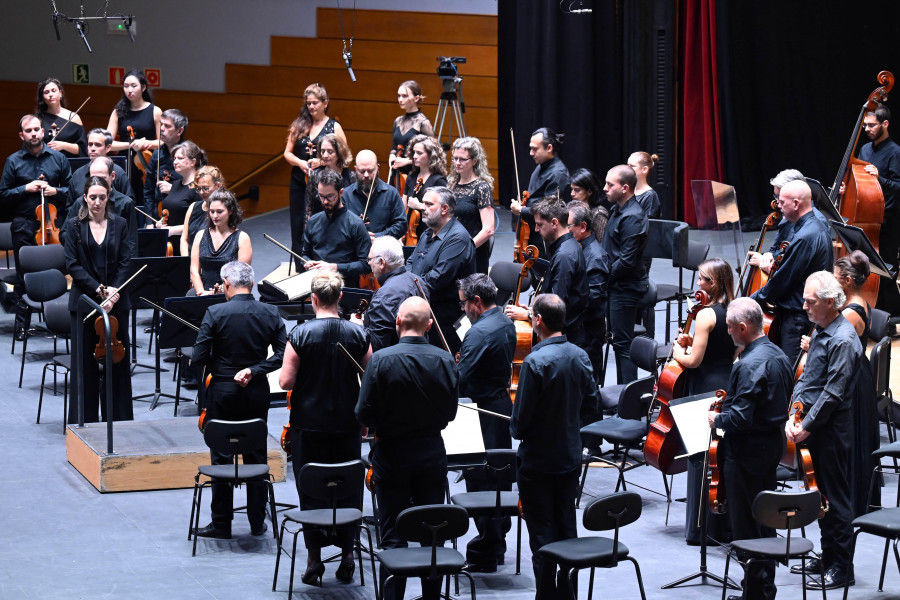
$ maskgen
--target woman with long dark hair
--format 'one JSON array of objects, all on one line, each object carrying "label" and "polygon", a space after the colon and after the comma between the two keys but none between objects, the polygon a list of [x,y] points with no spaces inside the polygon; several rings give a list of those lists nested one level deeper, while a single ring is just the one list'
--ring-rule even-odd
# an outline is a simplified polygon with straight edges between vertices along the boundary
[{"label": "woman with long dark hair", "polygon": [[344,139],[335,134],[328,134],[321,137],[317,145],[318,166],[310,171],[307,189],[306,210],[306,220],[323,209],[318,196],[318,180],[322,173],[327,169],[340,174],[345,188],[355,181],[355,172],[349,167],[352,161],[352,154]]},{"label": "woman with long dark hair", "polygon": [[66,108],[66,99],[64,90],[58,79],[48,78],[38,84],[37,93],[37,114],[40,118],[44,133],[44,143],[52,149],[61,152],[70,158],[81,156],[87,156],[87,142],[84,127],[81,117]]},{"label": "woman with long dark hair", "polygon": [[207,215],[208,219],[208,227],[200,234],[195,237],[191,251],[191,280],[193,288],[197,295],[211,294],[216,284],[222,284],[220,273],[221,268],[228,263],[236,260],[249,265],[252,260],[252,247],[249,235],[238,228],[242,220],[242,211],[234,194],[227,190],[219,190],[210,195]]},{"label": "woman with long dark hair", "polygon": [[[392,145],[389,157],[389,164],[392,168],[396,176],[409,173],[412,167],[410,141],[418,135],[434,136],[434,130],[432,124],[420,109],[420,105],[425,98],[419,83],[413,80],[407,80],[400,84],[397,93],[398,104],[404,113],[396,118],[393,124]],[[396,185],[396,182],[387,182],[392,185]]]}]

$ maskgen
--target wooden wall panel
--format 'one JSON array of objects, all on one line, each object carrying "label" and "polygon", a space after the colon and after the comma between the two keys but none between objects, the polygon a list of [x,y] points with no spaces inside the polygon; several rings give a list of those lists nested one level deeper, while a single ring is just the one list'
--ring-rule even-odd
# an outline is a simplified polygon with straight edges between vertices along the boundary
[{"label": "wooden wall panel", "polygon": [[[496,45],[498,24],[496,15],[463,15],[448,13],[420,13],[371,10],[359,11],[354,25],[347,19],[351,12],[344,10],[343,15],[346,35],[359,39],[393,41],[401,37],[405,39],[412,35],[419,40],[428,40],[435,43],[476,44]],[[341,27],[337,9],[319,7],[317,15],[317,38],[341,38]]]}]

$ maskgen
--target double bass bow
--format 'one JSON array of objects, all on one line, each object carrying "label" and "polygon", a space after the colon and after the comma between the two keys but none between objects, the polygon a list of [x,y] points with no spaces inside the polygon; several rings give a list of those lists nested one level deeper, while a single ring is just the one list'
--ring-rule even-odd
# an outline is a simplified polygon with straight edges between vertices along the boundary
[{"label": "double bass bow", "polygon": [[[682,447],[682,443],[676,429],[674,418],[669,407],[670,401],[683,396],[687,370],[673,358],[674,342],[666,362],[658,381],[650,410],[651,413],[657,403],[659,407],[659,413],[656,420],[651,423],[644,446],[644,456],[647,463],[655,467],[663,473],[669,475],[685,472],[687,468],[686,457],[676,458]],[[707,292],[701,290],[694,293],[694,297],[697,302],[690,308],[682,331],[688,332],[695,317],[710,301]]]}]

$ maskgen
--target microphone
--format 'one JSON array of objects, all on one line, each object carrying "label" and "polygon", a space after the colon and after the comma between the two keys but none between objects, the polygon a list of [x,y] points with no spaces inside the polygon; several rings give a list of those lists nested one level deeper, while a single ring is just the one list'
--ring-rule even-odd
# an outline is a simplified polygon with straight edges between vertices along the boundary
[{"label": "microphone", "polygon": [[85,35],[84,29],[84,25],[83,21],[75,20],[75,25],[89,52],[92,53],[92,49]]},{"label": "microphone", "polygon": [[58,13],[54,13],[52,16],[53,23],[55,30],[56,36],[58,41],[61,41],[61,39],[58,22]]},{"label": "microphone", "polygon": [[342,52],[342,56],[346,66],[349,72],[352,82],[356,82],[356,78],[353,70],[351,65],[352,63],[352,52],[346,50]]}]

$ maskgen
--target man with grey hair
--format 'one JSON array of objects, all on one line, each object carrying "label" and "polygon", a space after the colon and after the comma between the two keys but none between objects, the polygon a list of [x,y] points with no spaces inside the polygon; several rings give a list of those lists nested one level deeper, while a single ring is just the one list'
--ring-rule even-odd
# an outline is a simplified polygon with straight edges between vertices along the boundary
[{"label": "man with grey hair", "polygon": [[[428,228],[420,238],[413,254],[407,262],[407,268],[414,274],[419,276],[424,287],[429,295],[430,303],[441,330],[453,355],[459,350],[461,342],[452,326],[463,313],[458,300],[456,282],[475,272],[475,248],[471,236],[465,228],[455,217],[456,202],[454,192],[445,187],[432,187],[427,190],[423,198],[424,210],[421,218]],[[442,346],[439,335],[434,334],[429,338],[432,344]]]},{"label": "man with grey hair", "polygon": [[[721,412],[709,411],[708,424],[725,432],[719,447],[725,487],[728,491],[728,515],[734,539],[754,539],[775,536],[775,530],[760,525],[753,517],[752,504],[758,493],[765,490],[774,490],[776,486],[776,469],[784,451],[782,427],[787,410],[793,378],[792,369],[783,351],[766,338],[763,329],[763,314],[759,304],[748,298],[739,298],[728,304],[726,318],[728,331],[736,345],[743,348],[738,361],[733,365]],[[743,598],[767,600],[775,598],[775,561],[757,561],[748,568],[743,583]]]},{"label": "man with grey hair", "polygon": [[[113,160],[107,156],[97,156],[87,166],[87,177],[99,177],[107,181],[111,188],[109,199],[110,212],[126,220],[128,232],[128,240],[131,256],[137,256],[137,216],[133,199],[119,191],[115,184],[119,181]],[[60,228],[60,236],[64,243],[72,217],[78,215],[81,207],[84,203],[83,193],[85,178],[81,184],[81,192],[73,198],[74,189],[70,186],[68,197],[73,200],[71,205],[67,208],[69,217],[65,220]],[[122,179],[127,183],[127,179],[123,171]]]},{"label": "man with grey hair", "polygon": [[[85,183],[89,177],[90,161],[73,172],[71,176],[67,194],[66,214],[70,216],[77,216],[77,208],[73,210],[71,206],[81,200]],[[101,128],[95,128],[88,133],[87,142],[88,155],[91,160],[101,157],[107,157],[111,149],[113,138],[110,132]],[[116,177],[108,180],[112,187],[117,191],[133,199],[134,193],[124,169],[115,164],[112,167]]]},{"label": "man with grey hair", "polygon": [[408,298],[418,294],[415,284],[415,276],[405,268],[402,244],[395,238],[388,235],[374,238],[368,256],[368,263],[380,286],[374,293],[364,316],[362,324],[369,336],[373,352],[382,348],[395,345],[399,340],[396,328],[397,313],[401,303]]},{"label": "man with grey hair", "polygon": [[[204,316],[193,349],[193,362],[205,366],[212,378],[207,391],[207,418],[236,421],[260,418],[267,421],[269,405],[269,384],[265,375],[281,367],[286,341],[286,329],[275,306],[258,302],[251,293],[254,282],[253,269],[247,264],[233,260],[220,268],[227,302],[210,306]],[[212,488],[211,523],[205,527],[194,530],[194,534],[203,537],[230,539],[233,514],[233,488],[227,484],[214,484]],[[260,536],[265,533],[266,486],[261,481],[247,484],[247,512],[251,535]],[[267,450],[264,446],[243,454],[244,464],[265,464]],[[212,464],[230,464],[234,457],[211,451]],[[274,354],[267,356],[270,344]]]},{"label": "man with grey hair", "polygon": [[820,491],[828,499],[829,509],[819,521],[821,536],[821,561],[806,562],[808,572],[817,573],[824,567],[824,579],[807,583],[809,589],[834,589],[854,584],[853,566],[850,561],[853,529],[851,523],[854,516],[851,501],[848,467],[853,433],[851,407],[856,400],[856,381],[863,351],[854,327],[843,316],[840,310],[846,299],[840,284],[830,271],[818,271],[807,277],[803,293],[804,309],[816,327],[816,333],[812,338],[804,371],[794,388],[793,400],[803,403],[802,420],[789,419],[784,427],[788,440],[797,443],[805,442],[810,451]]},{"label": "man with grey hair", "polygon": [[808,334],[811,324],[803,309],[802,284],[811,273],[822,270],[831,270],[833,253],[829,232],[813,215],[811,210],[812,192],[806,181],[797,180],[787,183],[780,191],[778,203],[784,216],[792,225],[787,248],[780,255],[780,264],[763,287],[750,296],[759,302],[764,309],[773,304],[778,325],[779,337],[773,336],[773,341],[778,344],[792,362],[799,354],[801,337]]},{"label": "man with grey hair", "polygon": [[341,197],[350,212],[361,217],[372,239],[383,236],[391,236],[398,239],[406,233],[407,228],[406,211],[399,193],[395,187],[388,185],[378,178],[378,161],[375,153],[370,150],[362,150],[357,154],[355,162],[356,182],[346,187]]}]

